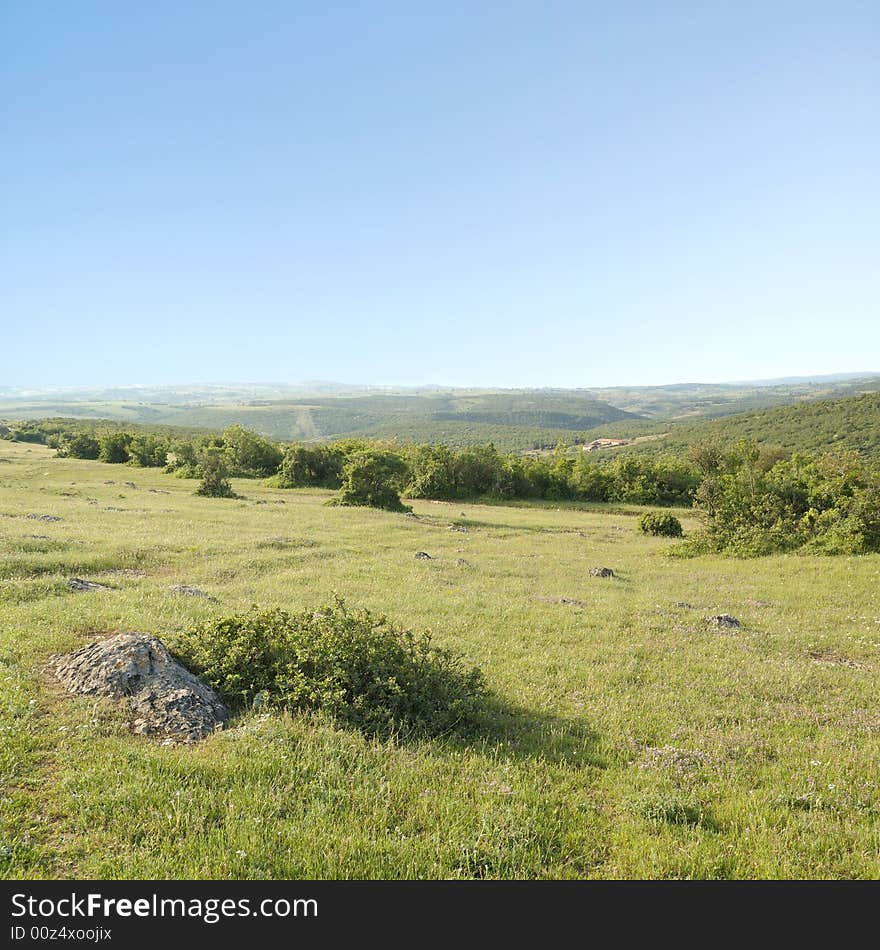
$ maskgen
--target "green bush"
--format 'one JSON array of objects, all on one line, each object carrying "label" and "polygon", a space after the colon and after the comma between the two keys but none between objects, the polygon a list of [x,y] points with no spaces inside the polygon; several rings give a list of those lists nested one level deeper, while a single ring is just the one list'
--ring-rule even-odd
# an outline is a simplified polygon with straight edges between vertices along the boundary
[{"label": "green bush", "polygon": [[97,439],[81,432],[68,440],[60,442],[57,451],[58,457],[67,457],[80,459],[95,460],[99,458],[100,446]]},{"label": "green bush", "polygon": [[128,432],[106,432],[98,436],[99,450],[98,460],[106,463],[121,464],[128,462],[130,458],[128,447],[132,437]]},{"label": "green bush", "polygon": [[233,425],[225,429],[222,436],[225,459],[231,473],[241,477],[269,477],[277,471],[282,459],[282,453],[278,446],[251,430],[247,429],[240,425]]},{"label": "green bush", "polygon": [[435,736],[473,725],[486,692],[481,671],[466,668],[460,655],[433,645],[430,637],[405,630],[365,610],[349,610],[338,597],[333,603],[317,610],[292,614],[282,610],[252,608],[249,613],[197,623],[180,635],[174,647],[184,661],[234,706],[247,707],[258,698],[266,705],[292,710],[319,709],[369,733],[385,735],[402,732]]},{"label": "green bush", "polygon": [[640,517],[639,526],[642,532],[656,536],[679,537],[683,535],[682,525],[676,517],[667,512],[649,512]]},{"label": "green bush", "polygon": [[368,506],[398,512],[412,511],[410,507],[403,504],[400,497],[400,486],[407,473],[406,462],[398,455],[390,451],[357,451],[346,463],[342,471],[342,483],[339,495],[331,503],[346,506]]},{"label": "green bush", "polygon": [[695,504],[705,521],[705,529],[691,541],[692,554],[710,550],[745,557],[799,550],[828,554],[861,554],[880,551],[880,474],[853,452],[815,456],[796,454],[780,461],[761,453],[758,445],[742,441],[708,468],[696,495]]},{"label": "green bush", "polygon": [[217,446],[205,450],[200,462],[200,467],[202,474],[202,479],[195,493],[200,496],[220,498],[240,498],[241,496],[234,492],[228,478],[228,471],[221,451]]}]

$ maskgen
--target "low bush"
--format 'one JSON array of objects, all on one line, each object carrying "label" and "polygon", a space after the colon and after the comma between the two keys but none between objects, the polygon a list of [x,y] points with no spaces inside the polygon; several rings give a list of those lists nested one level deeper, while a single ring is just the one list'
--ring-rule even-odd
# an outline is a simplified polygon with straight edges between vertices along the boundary
[{"label": "low bush", "polygon": [[242,497],[234,491],[228,479],[228,471],[219,449],[205,450],[201,463],[202,480],[196,490],[195,494],[206,497],[223,498],[238,498]]},{"label": "low bush", "polygon": [[639,526],[642,532],[655,536],[676,537],[681,537],[684,533],[679,519],[667,512],[648,512],[639,519]]},{"label": "low bush", "polygon": [[365,610],[351,610],[339,599],[317,610],[292,614],[282,610],[252,608],[249,613],[201,622],[181,634],[175,645],[180,657],[234,706],[247,707],[259,697],[262,704],[291,710],[320,709],[368,733],[386,736],[402,732],[434,736],[467,729],[475,720],[485,694],[484,678],[478,669],[468,669],[458,654],[432,644],[429,635],[417,635]]}]

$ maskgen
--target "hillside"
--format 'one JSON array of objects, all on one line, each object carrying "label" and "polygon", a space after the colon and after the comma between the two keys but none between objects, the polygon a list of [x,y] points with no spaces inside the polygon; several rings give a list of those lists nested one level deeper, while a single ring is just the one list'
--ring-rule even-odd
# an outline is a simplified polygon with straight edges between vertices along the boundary
[{"label": "hillside", "polygon": [[822,452],[832,450],[851,450],[873,460],[880,461],[880,392],[840,399],[819,401],[749,412],[714,420],[642,425],[621,430],[625,436],[654,436],[616,451],[627,452],[685,451],[690,445],[705,441],[731,443],[741,439],[749,439],[765,445],[809,452]]}]

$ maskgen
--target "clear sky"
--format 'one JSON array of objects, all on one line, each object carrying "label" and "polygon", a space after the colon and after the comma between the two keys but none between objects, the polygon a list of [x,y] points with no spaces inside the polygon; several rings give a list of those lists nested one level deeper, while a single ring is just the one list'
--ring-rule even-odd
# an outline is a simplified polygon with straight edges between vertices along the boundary
[{"label": "clear sky", "polygon": [[118,2],[6,0],[0,6],[0,387],[323,379],[400,385],[583,386],[723,380],[880,369],[880,5],[874,0],[691,2],[272,2]]}]

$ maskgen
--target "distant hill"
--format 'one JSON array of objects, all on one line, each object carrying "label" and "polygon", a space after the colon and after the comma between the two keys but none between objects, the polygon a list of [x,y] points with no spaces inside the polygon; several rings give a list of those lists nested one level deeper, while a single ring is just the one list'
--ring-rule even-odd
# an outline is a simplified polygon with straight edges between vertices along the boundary
[{"label": "distant hill", "polygon": [[820,400],[845,399],[859,393],[880,391],[880,376],[840,376],[770,384],[683,384],[655,387],[520,390],[419,388],[403,389],[354,387],[322,382],[292,386],[282,384],[155,387],[143,386],[101,390],[37,391],[6,390],[0,393],[0,419],[15,420],[62,417],[123,423],[219,430],[237,422],[282,441],[325,440],[353,436],[421,442],[444,442],[454,447],[493,441],[500,449],[512,451],[553,446],[560,440],[578,444],[599,436],[618,437],[657,436],[674,430],[678,440],[690,438],[682,425],[776,407],[808,405]]},{"label": "distant hill", "polygon": [[790,450],[817,452],[833,450],[853,450],[880,463],[880,391],[847,398],[803,402],[799,404],[743,413],[718,419],[673,423],[664,427],[654,423],[630,434],[650,437],[615,452],[685,451],[690,445],[703,441],[716,441],[725,445],[745,438],[770,446],[777,446]]}]

